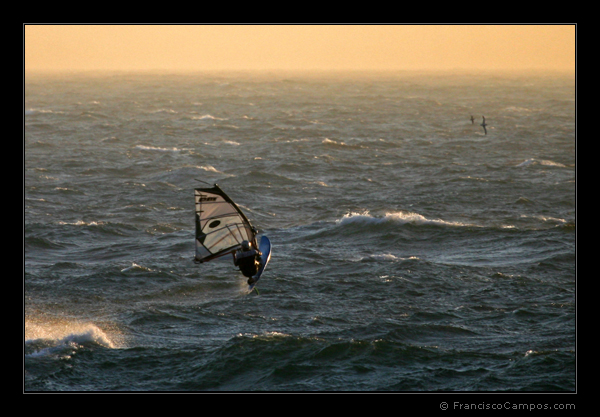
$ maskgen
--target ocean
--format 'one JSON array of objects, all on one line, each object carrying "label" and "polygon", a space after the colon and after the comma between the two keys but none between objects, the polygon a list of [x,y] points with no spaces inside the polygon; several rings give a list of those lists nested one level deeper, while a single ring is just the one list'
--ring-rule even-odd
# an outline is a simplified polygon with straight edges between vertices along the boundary
[{"label": "ocean", "polygon": [[[574,77],[560,74],[397,73],[273,73],[179,74],[137,73],[26,74],[24,88],[24,166],[23,391],[28,392],[328,392],[332,393],[397,392],[576,392],[576,102]],[[254,293],[246,293],[246,280],[230,259],[194,264],[194,189],[216,183],[227,193],[274,246],[270,262]],[[487,135],[480,126],[485,115]]]}]

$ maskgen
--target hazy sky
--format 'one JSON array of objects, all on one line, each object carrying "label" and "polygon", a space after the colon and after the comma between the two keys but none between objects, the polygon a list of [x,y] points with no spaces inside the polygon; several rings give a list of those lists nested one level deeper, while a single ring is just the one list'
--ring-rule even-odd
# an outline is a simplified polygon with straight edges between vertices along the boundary
[{"label": "hazy sky", "polygon": [[334,25],[268,26],[240,25],[236,26],[202,25],[165,26],[157,25],[26,25],[24,29],[25,71],[134,70],[202,71],[225,70],[448,70],[456,69],[475,70],[554,70],[575,72],[575,25]]}]

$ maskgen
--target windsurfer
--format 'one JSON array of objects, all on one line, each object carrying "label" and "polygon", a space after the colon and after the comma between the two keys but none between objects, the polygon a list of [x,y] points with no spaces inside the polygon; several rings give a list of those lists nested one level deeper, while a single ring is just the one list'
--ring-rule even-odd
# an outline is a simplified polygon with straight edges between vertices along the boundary
[{"label": "windsurfer", "polygon": [[241,249],[233,253],[234,265],[239,267],[244,276],[248,277],[248,285],[254,283],[253,276],[257,274],[260,264],[259,260],[262,254],[259,250],[253,248],[252,243],[246,240],[242,242]]}]

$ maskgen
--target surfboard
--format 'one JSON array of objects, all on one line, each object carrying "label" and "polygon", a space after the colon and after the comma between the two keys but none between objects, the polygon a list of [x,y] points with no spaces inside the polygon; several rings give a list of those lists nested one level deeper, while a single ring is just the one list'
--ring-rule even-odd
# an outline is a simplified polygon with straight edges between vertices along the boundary
[{"label": "surfboard", "polygon": [[261,259],[261,265],[257,273],[253,278],[254,282],[247,287],[249,292],[253,290],[265,269],[270,259],[271,255],[271,243],[267,236],[262,236],[259,245],[259,249],[262,254]]}]

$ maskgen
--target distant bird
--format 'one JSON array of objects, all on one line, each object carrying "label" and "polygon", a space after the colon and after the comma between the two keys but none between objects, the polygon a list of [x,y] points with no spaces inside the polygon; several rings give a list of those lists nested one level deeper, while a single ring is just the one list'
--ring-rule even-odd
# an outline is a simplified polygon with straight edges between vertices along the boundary
[{"label": "distant bird", "polygon": [[487,125],[485,120],[485,116],[482,116],[483,120],[483,123],[480,125],[483,127],[485,135],[487,135],[487,131],[486,127]]},{"label": "distant bird", "polygon": [[474,124],[474,117],[471,115],[470,121],[471,119],[472,124]]}]

